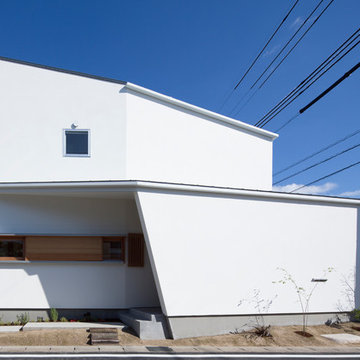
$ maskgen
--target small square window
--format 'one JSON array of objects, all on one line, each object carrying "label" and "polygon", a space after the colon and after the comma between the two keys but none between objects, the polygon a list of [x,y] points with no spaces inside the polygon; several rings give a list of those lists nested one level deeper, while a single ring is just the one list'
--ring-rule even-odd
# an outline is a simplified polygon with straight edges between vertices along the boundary
[{"label": "small square window", "polygon": [[89,130],[65,130],[65,155],[74,156],[89,156]]}]

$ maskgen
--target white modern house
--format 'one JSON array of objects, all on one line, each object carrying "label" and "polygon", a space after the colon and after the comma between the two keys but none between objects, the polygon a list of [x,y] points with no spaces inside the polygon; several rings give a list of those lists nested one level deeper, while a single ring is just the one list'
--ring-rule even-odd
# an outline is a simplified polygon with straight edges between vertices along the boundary
[{"label": "white modern house", "polygon": [[[313,285],[312,279],[328,280],[320,284],[310,303],[310,323],[322,323],[340,310],[349,311],[353,308],[344,295],[344,278],[355,271],[360,228],[359,200],[272,192],[272,144],[278,135],[129,83],[4,58],[0,58],[0,307],[0,316],[5,320],[27,311],[34,320],[52,308],[69,317],[82,316],[86,311],[100,318],[113,318],[129,309],[139,309],[131,315],[145,315],[144,311],[163,314],[162,324],[167,325],[167,335],[174,338],[225,333],[243,327],[257,311],[252,298],[254,290],[258,288],[263,299],[275,299],[266,316],[268,323],[287,324],[301,323],[300,308],[295,290],[289,285],[274,284],[283,276],[277,268],[284,268],[300,283],[309,288]],[[323,270],[329,267],[335,270],[324,278]]]}]

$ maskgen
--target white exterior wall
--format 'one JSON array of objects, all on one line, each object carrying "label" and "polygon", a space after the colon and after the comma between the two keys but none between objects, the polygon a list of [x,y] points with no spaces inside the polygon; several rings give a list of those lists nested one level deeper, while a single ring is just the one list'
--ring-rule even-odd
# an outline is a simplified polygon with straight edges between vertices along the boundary
[{"label": "white exterior wall", "polygon": [[[30,262],[18,261],[0,262],[0,280],[1,288],[0,309],[15,308],[47,308],[51,307],[62,308],[96,308],[103,309],[126,308],[140,306],[158,306],[158,299],[148,258],[146,255],[145,266],[141,268],[130,268],[125,264],[118,262],[81,262],[35,261]],[[57,196],[4,195],[0,196],[0,234],[28,234],[77,235],[114,235],[125,234],[129,232],[141,232],[140,225],[134,200],[128,199],[74,198]]]},{"label": "white exterior wall", "polygon": [[[0,153],[4,155],[0,157],[0,181],[13,182],[21,181],[104,180],[125,178],[126,137],[125,98],[120,91],[123,86],[111,83],[4,61],[0,61]],[[78,124],[80,129],[90,129],[90,147],[91,157],[63,157],[63,129],[69,129],[72,123]]]},{"label": "white exterior wall", "polygon": [[179,183],[271,190],[272,182],[272,141],[268,138],[253,134],[204,116],[126,89],[127,95],[127,116],[128,120],[127,143],[127,179],[146,180]]},{"label": "white exterior wall", "polygon": [[[270,190],[272,183],[272,137],[254,133],[213,118],[128,89],[123,85],[6,61],[0,60],[0,95],[2,102],[0,109],[0,153],[7,155],[0,157],[0,168],[7,170],[0,173],[0,182],[33,182],[105,180],[142,180]],[[63,130],[70,129],[73,123],[77,124],[79,129],[90,129],[90,157],[64,157]]]},{"label": "white exterior wall", "polygon": [[357,208],[338,204],[334,205],[311,201],[285,200],[254,197],[234,197],[219,195],[139,192],[137,203],[140,211],[161,301],[164,312],[169,316],[231,315],[257,313],[253,297],[255,289],[260,289],[260,300],[275,299],[268,313],[301,313],[296,293],[291,284],[282,285],[272,283],[281,279],[283,274],[276,268],[285,268],[300,285],[308,289],[312,288],[311,278],[322,278],[323,270],[332,267],[336,270],[326,275],[328,282],[320,284],[310,303],[309,312],[337,312],[341,301],[343,310],[352,310],[352,306],[346,300],[342,278],[354,271],[358,230]]}]

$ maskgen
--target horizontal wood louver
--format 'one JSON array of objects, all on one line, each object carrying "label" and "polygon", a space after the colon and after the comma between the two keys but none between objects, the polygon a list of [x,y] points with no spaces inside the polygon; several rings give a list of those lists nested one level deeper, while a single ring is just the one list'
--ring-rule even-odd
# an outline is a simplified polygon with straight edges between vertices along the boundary
[{"label": "horizontal wood louver", "polygon": [[31,260],[67,261],[89,261],[102,260],[102,237],[70,236],[30,236],[26,238],[26,259]]},{"label": "horizontal wood louver", "polygon": [[128,266],[131,267],[143,267],[144,265],[144,247],[145,249],[144,238],[142,234],[129,233],[131,234],[128,234]]}]

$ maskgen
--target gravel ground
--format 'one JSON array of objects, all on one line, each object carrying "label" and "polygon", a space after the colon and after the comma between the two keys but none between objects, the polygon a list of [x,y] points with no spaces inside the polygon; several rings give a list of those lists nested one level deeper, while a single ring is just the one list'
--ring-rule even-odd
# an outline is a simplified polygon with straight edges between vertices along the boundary
[{"label": "gravel ground", "polygon": [[[252,332],[247,332],[207,337],[202,337],[173,340],[141,340],[128,329],[118,330],[120,345],[142,345],[165,346],[343,346],[320,336],[321,334],[344,333],[354,334],[360,336],[360,331],[352,328],[354,326],[359,328],[359,324],[349,323],[343,323],[340,329],[329,327],[325,325],[313,326],[309,326],[306,330],[314,336],[312,337],[304,337],[294,332],[301,330],[301,326],[279,326],[270,328],[273,338],[263,338],[255,336]],[[10,333],[0,333],[0,346],[60,346],[65,345],[72,346],[87,345],[89,333],[84,329],[40,330]],[[358,346],[360,342],[352,345]],[[351,346],[350,343],[345,346]]]}]

